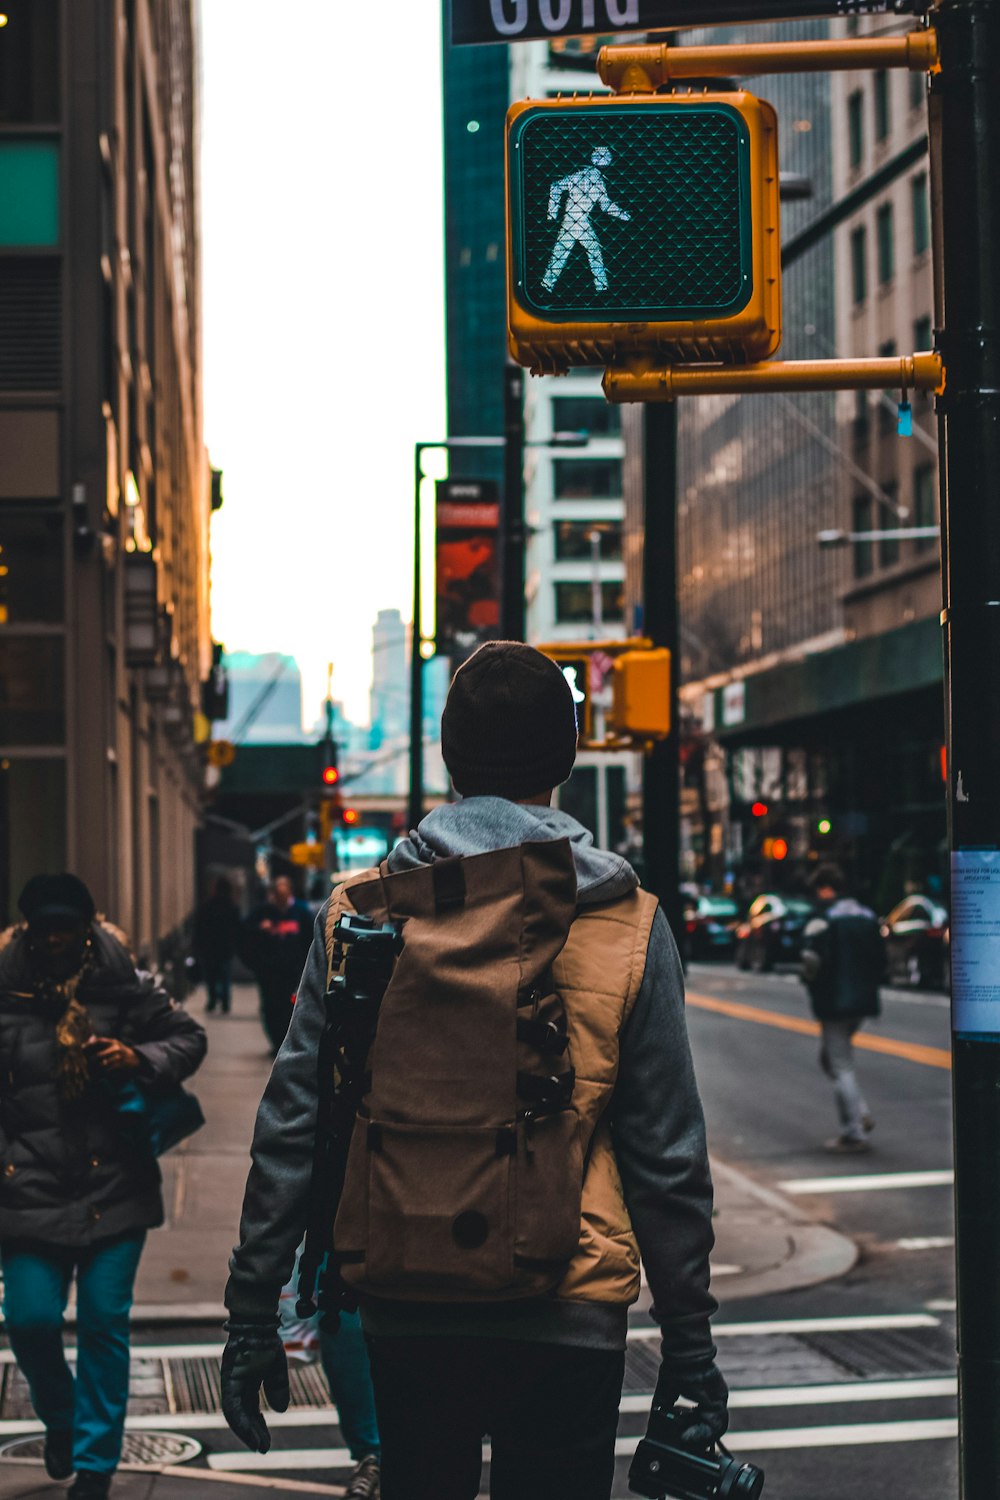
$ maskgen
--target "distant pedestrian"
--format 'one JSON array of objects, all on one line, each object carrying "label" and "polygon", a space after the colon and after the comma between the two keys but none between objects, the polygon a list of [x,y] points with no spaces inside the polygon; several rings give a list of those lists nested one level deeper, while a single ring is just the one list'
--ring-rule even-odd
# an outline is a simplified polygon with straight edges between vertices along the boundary
[{"label": "distant pedestrian", "polygon": [[826,1142],[826,1149],[844,1154],[868,1152],[874,1123],[860,1087],[854,1067],[853,1038],[865,1019],[880,1014],[879,986],[885,974],[885,955],[877,919],[872,911],[847,894],[846,878],[836,865],[826,863],[817,870],[811,886],[821,909],[805,926],[801,973],[822,1033],[820,1065],[833,1084],[840,1123],[840,1134]]},{"label": "distant pedestrian", "polygon": [[293,1000],[312,941],[314,919],[305,903],[296,899],[291,880],[286,876],[278,876],[273,883],[268,900],[251,912],[244,923],[242,952],[254,974],[260,990],[262,1022],[273,1052],[277,1054],[290,1023]]},{"label": "distant pedestrian", "polygon": [[[122,1130],[109,1085],[126,1078],[155,1087],[179,1082],[196,1070],[206,1051],[205,1031],[148,975],[137,971],[120,933],[98,918],[84,882],[70,874],[33,877],[18,900],[27,923],[0,934],[0,1191],[0,1248],[4,1285],[4,1320],[12,1351],[27,1381],[36,1413],[46,1428],[44,1463],[53,1480],[77,1475],[70,1495],[86,1500],[107,1496],[120,1458],[129,1386],[129,1318],[133,1286],[147,1230],[164,1222],[159,1166]],[[63,1355],[62,1321],[73,1276],[77,1285],[77,1362],[75,1379]]]},{"label": "distant pedestrian", "polygon": [[218,1007],[222,1014],[229,1014],[231,1002],[231,968],[239,940],[241,921],[239,909],[233,897],[231,883],[224,877],[219,877],[215,882],[211,896],[199,908],[195,916],[194,939],[195,953],[201,964],[207,991],[206,1013],[212,1014]]}]

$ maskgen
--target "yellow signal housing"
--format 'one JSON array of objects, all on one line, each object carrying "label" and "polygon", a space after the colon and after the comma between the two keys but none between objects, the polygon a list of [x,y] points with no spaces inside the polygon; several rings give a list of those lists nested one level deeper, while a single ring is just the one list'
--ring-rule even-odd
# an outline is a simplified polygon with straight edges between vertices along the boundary
[{"label": "yellow signal housing", "polygon": [[671,673],[671,652],[665,648],[626,651],[614,661],[612,672],[613,704],[611,716],[611,727],[617,736],[651,740],[668,738],[671,728],[670,705]]},{"label": "yellow signal housing", "polygon": [[724,93],[621,95],[514,103],[507,115],[508,344],[513,358],[536,373],[564,373],[570,366],[619,364],[636,355],[667,365],[702,363],[747,364],[769,358],[781,342],[781,286],[777,117],[771,105],[744,90]]}]

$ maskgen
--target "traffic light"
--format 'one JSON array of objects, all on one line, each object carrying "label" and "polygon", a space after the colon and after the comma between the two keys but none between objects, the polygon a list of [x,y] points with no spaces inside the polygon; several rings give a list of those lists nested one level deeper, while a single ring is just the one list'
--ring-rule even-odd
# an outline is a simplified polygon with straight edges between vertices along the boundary
[{"label": "traffic light", "polygon": [[615,659],[612,670],[613,703],[609,727],[616,736],[652,740],[665,739],[670,732],[671,653],[665,648],[626,651]]},{"label": "traffic light", "polygon": [[514,103],[507,118],[508,329],[512,357],[538,373],[558,373],[573,365],[610,365],[626,355],[645,354],[664,363],[719,362],[738,365],[769,357],[781,343],[781,310],[777,120],[772,106],[745,92],[659,96],[649,94]]},{"label": "traffic light", "polygon": [[341,812],[341,820],[344,826],[349,827],[357,826],[360,821],[360,812],[356,809],[352,807],[344,807]]},{"label": "traffic light", "polygon": [[768,805],[761,801],[755,801],[751,807],[751,813],[754,818],[762,818],[767,816],[768,812]]},{"label": "traffic light", "polygon": [[558,665],[570,688],[576,709],[579,740],[583,743],[593,737],[593,712],[590,690],[589,658],[586,648],[577,643],[547,643],[538,648]]}]

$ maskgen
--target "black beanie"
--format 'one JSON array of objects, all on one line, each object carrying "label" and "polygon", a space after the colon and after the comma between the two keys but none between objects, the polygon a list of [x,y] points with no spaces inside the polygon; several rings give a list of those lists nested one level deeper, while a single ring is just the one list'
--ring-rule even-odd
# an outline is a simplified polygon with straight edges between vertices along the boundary
[{"label": "black beanie", "polygon": [[456,790],[463,796],[494,795],[516,800],[547,791],[568,779],[575,760],[578,734],[574,701],[570,686],[559,667],[541,652],[519,642],[495,641],[484,644],[459,669],[452,682],[442,717],[441,738],[443,756]]},{"label": "black beanie", "polygon": [[85,883],[70,872],[52,875],[40,874],[30,878],[19,896],[18,905],[29,925],[42,923],[56,926],[68,922],[85,925],[93,920],[95,913],[94,901]]}]

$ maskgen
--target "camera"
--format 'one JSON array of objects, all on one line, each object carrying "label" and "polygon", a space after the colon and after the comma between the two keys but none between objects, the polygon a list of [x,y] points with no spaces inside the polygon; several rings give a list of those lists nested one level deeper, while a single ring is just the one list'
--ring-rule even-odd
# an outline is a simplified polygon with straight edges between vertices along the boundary
[{"label": "camera", "polygon": [[629,1487],[635,1493],[658,1500],[668,1496],[675,1500],[757,1500],[762,1493],[765,1475],[763,1470],[733,1458],[719,1445],[721,1451],[700,1454],[682,1446],[679,1439],[689,1422],[688,1415],[653,1407],[646,1437],[640,1442],[629,1471]]}]

